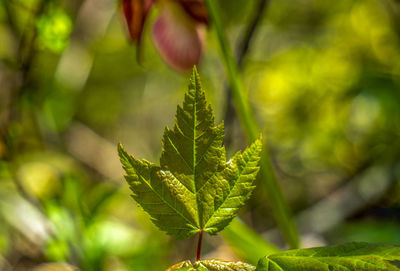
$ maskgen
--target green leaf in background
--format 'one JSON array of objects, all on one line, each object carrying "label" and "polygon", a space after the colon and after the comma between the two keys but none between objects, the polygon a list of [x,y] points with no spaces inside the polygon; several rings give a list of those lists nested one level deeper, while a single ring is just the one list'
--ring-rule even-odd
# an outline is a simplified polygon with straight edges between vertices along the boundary
[{"label": "green leaf in background", "polygon": [[328,236],[329,240],[336,243],[357,242],[385,243],[389,243],[393,244],[400,245],[400,224],[399,222],[384,220],[381,221],[377,220],[368,220],[362,221],[352,221],[346,222],[340,225],[331,231]]},{"label": "green leaf in background", "polygon": [[54,9],[52,8],[45,14],[40,17],[37,22],[38,33],[38,37],[39,45],[44,48],[51,50],[52,52],[59,53],[63,51],[67,46],[69,41],[69,37],[72,31],[73,26],[71,20],[65,11],[58,9]]},{"label": "green leaf in background", "polygon": [[216,127],[213,113],[205,98],[205,94],[201,87],[199,76],[196,69],[194,69],[188,91],[185,95],[183,106],[178,106],[175,123],[173,131],[166,127],[163,138],[163,148],[159,166],[144,160],[139,160],[129,155],[119,144],[119,154],[126,173],[126,179],[133,193],[133,197],[151,217],[153,222],[162,230],[178,238],[187,238],[199,231],[214,234],[223,229],[236,215],[239,208],[243,206],[254,188],[253,184],[259,169],[260,154],[262,147],[261,138],[258,139],[242,153],[237,152],[231,160],[226,161],[225,150],[223,146],[224,131],[222,123]]},{"label": "green leaf in background", "polygon": [[254,271],[255,267],[246,263],[240,262],[231,262],[211,259],[213,260],[209,260],[197,261],[192,265],[189,261],[182,262],[173,266],[165,271],[197,271],[195,270],[202,271]]},{"label": "green leaf in background", "polygon": [[400,270],[400,246],[390,245],[374,244],[362,243],[350,243],[342,245],[334,246],[292,250],[285,252],[271,255],[261,259],[257,266],[257,271],[272,271],[277,270],[281,271],[286,270],[296,271],[317,270],[323,271],[325,270],[334,271],[338,270],[348,271],[353,270],[362,271],[373,270],[377,271],[381,270],[392,271]]}]

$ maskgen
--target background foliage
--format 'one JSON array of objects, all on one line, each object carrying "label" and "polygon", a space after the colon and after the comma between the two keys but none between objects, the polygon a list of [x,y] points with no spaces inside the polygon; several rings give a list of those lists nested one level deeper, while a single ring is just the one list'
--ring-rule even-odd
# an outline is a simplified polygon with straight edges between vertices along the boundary
[{"label": "background foliage", "polygon": [[[24,270],[46,262],[64,261],[85,270],[162,270],[176,262],[194,257],[195,240],[177,241],[156,230],[147,217],[130,198],[116,152],[116,143],[121,140],[129,151],[152,162],[157,161],[161,148],[160,140],[165,124],[172,126],[174,112],[188,84],[188,76],[171,70],[160,59],[149,37],[150,24],[146,25],[143,43],[143,66],[137,64],[135,49],[128,43],[115,0],[1,0],[0,8],[0,270]],[[274,166],[284,193],[295,215],[303,247],[357,241],[400,243],[400,185],[399,181],[400,131],[400,2],[392,0],[339,0],[333,5],[327,1],[297,0],[271,1],[267,5],[242,64],[245,83],[259,124],[269,144]],[[275,248],[261,240],[260,235],[281,248],[285,247],[265,199],[264,189],[257,188],[247,207],[241,210],[241,220],[255,230],[232,227],[223,232],[222,237],[208,237],[205,241],[205,257],[254,261]],[[213,105],[218,123],[225,118],[228,156],[245,146],[246,141],[235,114],[227,110],[226,80],[213,27],[208,32],[204,54],[199,68],[207,98]],[[231,45],[236,48],[247,30],[246,26],[257,14],[258,1],[235,1],[219,0],[219,4]],[[150,23],[157,14],[155,9],[150,15]],[[259,247],[257,258],[251,249]]]}]

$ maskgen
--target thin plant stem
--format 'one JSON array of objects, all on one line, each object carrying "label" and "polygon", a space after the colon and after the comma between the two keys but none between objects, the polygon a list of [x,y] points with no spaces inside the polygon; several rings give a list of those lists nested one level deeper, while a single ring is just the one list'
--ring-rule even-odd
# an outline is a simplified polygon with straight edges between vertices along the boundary
[{"label": "thin plant stem", "polygon": [[[235,104],[238,115],[248,141],[253,141],[257,139],[260,133],[256,120],[248,101],[243,80],[229,44],[214,0],[204,0],[208,10],[210,18],[215,28],[220,49],[221,50],[227,74],[231,87],[232,97]],[[281,189],[277,181],[268,151],[267,145],[264,140],[264,146],[261,161],[261,178],[266,188],[269,203],[274,216],[284,236],[291,248],[297,248],[299,245],[299,239],[293,216],[284,197]]]},{"label": "thin plant stem", "polygon": [[201,256],[201,252],[202,242],[203,231],[200,231],[199,234],[197,247],[196,260],[196,261],[200,261]]},{"label": "thin plant stem", "polygon": [[[243,32],[242,37],[238,43],[236,58],[238,67],[241,71],[243,65],[243,61],[247,53],[249,52],[253,38],[260,23],[262,21],[263,15],[269,7],[270,0],[260,0],[255,6],[253,15],[250,21],[245,28]],[[231,145],[234,136],[232,130],[233,130],[233,126],[237,116],[233,103],[232,98],[232,93],[230,90],[229,86],[227,86],[225,91],[226,99],[226,108],[224,116],[225,130],[227,132],[225,136],[225,144],[227,148]]]},{"label": "thin plant stem", "polygon": [[239,44],[236,56],[237,56],[237,61],[239,68],[241,68],[243,63],[243,61],[246,55],[250,49],[251,43],[253,39],[255,33],[259,25],[262,20],[264,14],[268,8],[270,1],[271,0],[259,0],[259,1],[255,6],[254,15],[246,27],[246,29],[243,33],[243,36]]}]

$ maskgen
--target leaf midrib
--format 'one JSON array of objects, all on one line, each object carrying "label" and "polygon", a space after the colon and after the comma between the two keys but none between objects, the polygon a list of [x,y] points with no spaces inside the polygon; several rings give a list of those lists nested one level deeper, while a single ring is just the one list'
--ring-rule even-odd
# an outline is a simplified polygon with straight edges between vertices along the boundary
[{"label": "leaf midrib", "polygon": [[199,210],[199,200],[197,195],[196,176],[196,166],[197,168],[196,159],[196,132],[197,112],[197,102],[198,96],[197,94],[198,90],[196,86],[197,86],[197,79],[198,78],[194,77],[194,91],[193,112],[193,128],[192,126],[193,132],[193,162],[193,184],[195,193],[196,203],[197,216],[199,223],[199,228],[203,228],[201,214]]}]

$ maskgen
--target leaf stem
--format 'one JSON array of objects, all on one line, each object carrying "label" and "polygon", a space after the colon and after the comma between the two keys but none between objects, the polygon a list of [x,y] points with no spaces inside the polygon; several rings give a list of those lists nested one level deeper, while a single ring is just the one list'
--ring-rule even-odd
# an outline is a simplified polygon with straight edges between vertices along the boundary
[{"label": "leaf stem", "polygon": [[199,234],[198,242],[197,247],[196,261],[200,261],[201,256],[201,252],[202,242],[203,231],[200,231]]},{"label": "leaf stem", "polygon": [[[246,89],[238,65],[234,58],[229,44],[214,0],[203,0],[208,9],[210,18],[215,28],[219,44],[220,49],[222,53],[227,75],[230,82],[233,99],[242,125],[248,141],[253,141],[258,138],[260,131],[246,95]],[[260,173],[266,189],[270,206],[274,216],[284,236],[291,248],[297,248],[299,243],[298,233],[294,221],[293,217],[276,178],[271,161],[266,143],[264,141],[264,146],[262,154]]]}]

